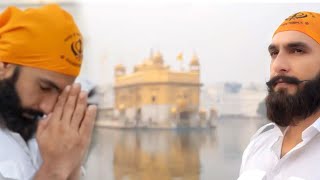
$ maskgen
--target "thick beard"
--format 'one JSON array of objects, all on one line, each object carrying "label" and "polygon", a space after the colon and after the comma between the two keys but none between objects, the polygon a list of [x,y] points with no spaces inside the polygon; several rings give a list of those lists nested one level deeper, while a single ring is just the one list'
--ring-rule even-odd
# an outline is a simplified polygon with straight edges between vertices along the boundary
[{"label": "thick beard", "polygon": [[[41,112],[30,109],[26,109],[22,107],[20,99],[15,87],[15,85],[19,76],[19,68],[16,68],[12,77],[11,78],[0,81],[0,125],[2,128],[6,128],[12,131],[20,134],[25,141],[27,141],[35,134],[37,127],[38,117],[43,115]],[[28,117],[25,116],[27,113]]]},{"label": "thick beard", "polygon": [[275,123],[280,126],[285,127],[290,125],[294,125],[308,117],[318,111],[320,107],[320,72],[317,77],[300,85],[297,85],[297,92],[293,95],[288,94],[286,90],[282,89],[277,92],[274,91],[273,87],[269,88],[269,93],[266,98],[267,116],[269,120]]}]

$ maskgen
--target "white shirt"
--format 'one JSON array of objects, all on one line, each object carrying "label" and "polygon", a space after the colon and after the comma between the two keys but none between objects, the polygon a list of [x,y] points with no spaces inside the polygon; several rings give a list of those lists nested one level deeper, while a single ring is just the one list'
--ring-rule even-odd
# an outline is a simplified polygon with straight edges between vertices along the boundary
[{"label": "white shirt", "polygon": [[320,180],[320,117],[310,126],[302,132],[302,141],[298,144],[280,159],[282,143],[284,135],[287,129],[281,129],[273,123],[268,124],[259,129],[256,134],[252,137],[251,141],[243,154],[239,180]]},{"label": "white shirt", "polygon": [[26,143],[21,136],[17,133],[12,132],[6,129],[0,128],[0,179],[4,179],[25,180],[31,180],[42,163],[40,152],[35,138],[31,139]]}]

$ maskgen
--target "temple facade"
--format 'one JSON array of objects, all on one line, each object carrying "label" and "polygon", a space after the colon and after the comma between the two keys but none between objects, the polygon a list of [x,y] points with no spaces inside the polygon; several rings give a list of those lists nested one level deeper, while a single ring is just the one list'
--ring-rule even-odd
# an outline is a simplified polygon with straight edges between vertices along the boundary
[{"label": "temple facade", "polygon": [[145,124],[159,126],[168,126],[179,123],[188,125],[199,122],[202,112],[199,108],[200,89],[201,85],[200,78],[200,65],[198,57],[195,54],[190,61],[188,70],[183,70],[179,71],[171,70],[169,66],[165,65],[163,57],[159,51],[146,59],[142,63],[135,66],[132,73],[127,73],[127,69],[124,65],[120,64],[115,67],[114,95],[114,107],[115,115],[120,120],[124,118],[126,122],[141,125]]}]

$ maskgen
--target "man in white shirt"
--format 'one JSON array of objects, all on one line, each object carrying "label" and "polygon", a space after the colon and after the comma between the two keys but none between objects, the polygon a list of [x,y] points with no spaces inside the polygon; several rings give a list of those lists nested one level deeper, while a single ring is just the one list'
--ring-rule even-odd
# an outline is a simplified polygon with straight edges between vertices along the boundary
[{"label": "man in white shirt", "polygon": [[312,12],[299,12],[287,18],[274,33],[269,51],[271,57],[270,68],[270,80],[267,84],[268,88],[268,94],[266,98],[267,116],[272,123],[266,125],[258,130],[256,134],[251,138],[251,141],[243,154],[239,180],[320,180],[320,174],[319,168],[320,162],[320,77],[320,14]]},{"label": "man in white shirt", "polygon": [[87,93],[81,90],[80,84],[72,84],[80,71],[82,60],[82,36],[71,15],[55,4],[32,9],[22,10],[15,7],[10,7],[0,14],[0,179],[29,180],[54,180],[79,179],[81,164],[90,143],[92,131],[96,114],[96,106],[87,106]]}]

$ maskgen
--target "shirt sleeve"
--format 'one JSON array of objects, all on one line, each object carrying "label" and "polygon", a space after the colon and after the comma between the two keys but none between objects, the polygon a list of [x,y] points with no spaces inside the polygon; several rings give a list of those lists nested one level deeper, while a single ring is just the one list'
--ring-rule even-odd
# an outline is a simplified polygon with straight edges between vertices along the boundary
[{"label": "shirt sleeve", "polygon": [[242,157],[242,159],[240,169],[239,175],[241,175],[243,172],[245,168],[246,162],[248,158],[249,153],[250,155],[251,148],[253,144],[253,142],[251,141],[244,151]]}]

